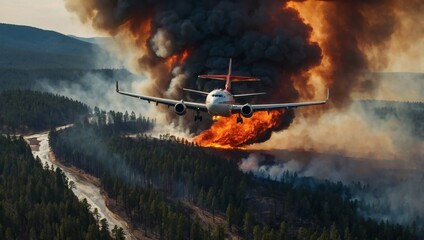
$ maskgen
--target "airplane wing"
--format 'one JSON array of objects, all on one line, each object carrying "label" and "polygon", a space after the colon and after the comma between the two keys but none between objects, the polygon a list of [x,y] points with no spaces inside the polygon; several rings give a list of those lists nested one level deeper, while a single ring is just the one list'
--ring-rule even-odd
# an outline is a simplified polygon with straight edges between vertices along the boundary
[{"label": "airplane wing", "polygon": [[234,98],[248,97],[261,95],[265,95],[267,93],[265,92],[261,92],[257,93],[253,93],[239,94],[233,95]]},{"label": "airplane wing", "polygon": [[190,92],[206,96],[210,93],[207,92],[201,91],[191,89],[183,88],[184,91]]},{"label": "airplane wing", "polygon": [[[317,105],[325,104],[328,102],[329,96],[329,92],[327,89],[327,96],[326,100],[320,101],[307,102],[293,103],[287,103],[267,104],[253,104],[249,106],[251,107],[253,112],[262,111],[266,111],[280,109],[286,108],[286,109],[299,107]],[[246,105],[241,105],[235,104],[237,105],[232,105],[232,112],[241,112],[242,107]]]},{"label": "airplane wing", "polygon": [[175,106],[175,104],[179,103],[183,103],[185,104],[187,108],[195,110],[203,111],[207,112],[207,109],[205,104],[201,103],[191,102],[187,102],[180,100],[181,101],[169,99],[156,97],[141,95],[136,94],[119,90],[118,82],[116,82],[116,92],[120,94],[132,97],[138,98],[142,100],[145,100],[149,102],[154,102],[157,104],[164,104],[170,106]]}]

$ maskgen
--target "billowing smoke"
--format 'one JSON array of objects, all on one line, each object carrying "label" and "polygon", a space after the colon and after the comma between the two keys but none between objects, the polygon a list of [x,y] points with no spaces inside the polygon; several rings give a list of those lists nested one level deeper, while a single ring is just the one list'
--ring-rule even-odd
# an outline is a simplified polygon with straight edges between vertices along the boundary
[{"label": "billowing smoke", "polygon": [[[295,186],[299,184],[306,183],[310,186],[314,186],[311,182],[318,182],[322,180],[340,181],[349,187],[354,199],[359,201],[358,210],[365,216],[380,220],[403,224],[410,225],[414,222],[419,226],[423,224],[424,207],[422,203],[424,199],[424,192],[421,187],[424,182],[424,176],[421,170],[415,170],[406,161],[384,161],[384,165],[370,159],[349,158],[341,155],[331,154],[314,154],[312,159],[305,158],[306,153],[286,152],[273,152],[274,157],[271,162],[269,155],[267,156],[257,153],[250,154],[248,157],[242,159],[239,166],[242,171],[246,173],[251,173],[260,178],[269,179],[275,181],[289,181]],[[295,172],[299,179],[292,179]],[[362,183],[361,188],[358,184],[358,181]]]},{"label": "billowing smoke", "polygon": [[312,40],[318,42],[323,52],[323,58],[321,65],[300,76],[295,84],[304,98],[316,94],[299,90],[306,89],[308,85],[314,85],[316,90],[322,88],[322,82],[326,82],[331,91],[332,103],[336,106],[341,107],[348,106],[352,98],[365,95],[372,98],[374,92],[380,87],[373,81],[369,74],[370,71],[412,71],[423,71],[422,59],[411,53],[405,61],[405,51],[412,53],[412,49],[418,52],[423,50],[424,35],[423,33],[424,23],[419,16],[424,8],[424,2],[417,0],[402,2],[391,0],[372,1],[337,0],[333,1],[290,1],[289,6],[297,10],[305,21],[313,27]]},{"label": "billowing smoke", "polygon": [[[410,136],[412,131],[406,126],[399,127],[399,121],[392,119],[379,120],[351,101],[358,98],[374,98],[396,100],[405,100],[401,93],[411,93],[407,90],[400,91],[397,85],[403,85],[401,81],[390,84],[373,81],[370,72],[387,70],[406,71],[421,71],[424,67],[422,59],[424,29],[423,18],[424,2],[420,0],[402,1],[389,0],[371,1],[340,0],[328,1],[278,1],[274,0],[252,1],[183,1],[66,0],[67,8],[98,30],[110,33],[119,44],[119,54],[132,68],[145,74],[149,80],[136,90],[159,96],[203,101],[194,95],[183,96],[181,86],[207,91],[223,84],[195,78],[199,74],[226,73],[229,57],[233,58],[234,73],[256,76],[263,80],[260,84],[241,84],[234,87],[241,92],[265,91],[270,94],[260,102],[322,99],[326,88],[330,88],[330,107],[313,107],[297,112],[297,119],[291,112],[283,114],[275,121],[279,123],[252,139],[246,139],[244,143],[250,143],[272,137],[266,144],[253,146],[259,148],[286,149],[309,152],[302,161],[297,157],[282,160],[274,165],[261,166],[261,155],[252,155],[243,161],[241,168],[245,171],[253,171],[261,176],[278,180],[286,170],[299,172],[303,176],[310,176],[348,183],[359,180],[372,183],[373,188],[380,190],[382,198],[360,195],[372,204],[386,198],[390,211],[378,214],[383,218],[395,219],[388,216],[402,216],[402,221],[409,221],[424,212],[422,207],[423,195],[417,188],[422,185],[422,177],[409,177],[410,170],[422,171],[423,141]],[[167,110],[166,120],[184,126],[192,127],[192,115],[188,114],[183,118],[176,118],[172,112]],[[271,136],[270,130],[278,130],[291,124],[290,129]],[[419,87],[414,89],[414,99],[423,100]],[[334,154],[329,158],[323,157],[315,152]],[[391,173],[402,170],[402,174],[394,179]],[[413,53],[414,57],[405,60],[405,52]],[[206,121],[205,128],[212,123]],[[246,137],[233,134],[241,139]]]},{"label": "billowing smoke", "polygon": [[[237,137],[248,143],[271,138],[266,144],[252,146],[256,148],[286,149],[309,152],[304,163],[297,158],[287,159],[274,165],[259,167],[260,157],[253,155],[242,164],[244,171],[251,169],[276,180],[285,170],[300,171],[304,175],[346,182],[360,180],[370,182],[379,180],[383,170],[396,171],[405,167],[422,171],[423,141],[410,136],[411,130],[393,119],[379,120],[351,101],[358,98],[401,100],[408,100],[401,94],[410,94],[413,87],[414,101],[423,101],[422,85],[414,84],[406,90],[402,80],[393,83],[372,81],[372,71],[423,71],[424,26],[423,22],[424,2],[420,0],[400,1],[390,0],[368,1],[343,0],[325,1],[279,1],[273,0],[219,1],[183,1],[66,0],[67,8],[98,30],[109,33],[119,44],[119,56],[125,59],[128,66],[145,74],[149,80],[138,87],[137,91],[159,96],[203,101],[194,95],[183,96],[181,86],[207,91],[219,86],[223,87],[222,83],[195,78],[199,74],[226,73],[229,57],[233,58],[234,73],[256,76],[263,80],[260,84],[240,84],[234,87],[241,92],[265,91],[270,94],[260,102],[277,102],[323,99],[326,88],[330,89],[330,107],[312,107],[299,110],[295,120],[292,112],[284,113],[277,120],[270,118],[279,124],[270,124],[270,129],[250,140],[240,135],[240,128],[228,127],[228,131],[237,129]],[[390,199],[393,217],[402,210],[402,196],[406,197],[411,206],[418,206],[405,211],[411,220],[414,211],[422,216],[422,191],[414,197],[414,187],[422,186],[422,177],[409,179],[406,172],[406,181],[396,177],[388,184],[377,182],[374,186]],[[186,114],[185,118],[178,118],[168,109],[166,119],[182,126],[192,127],[192,114]],[[318,157],[316,152],[337,154],[329,160]],[[291,124],[289,129],[271,136],[271,130],[278,130]],[[412,54],[413,58],[405,57],[405,53]],[[205,121],[204,129],[212,122]]]},{"label": "billowing smoke", "polygon": [[[81,20],[89,23],[98,30],[110,33],[120,43],[122,55],[135,60],[134,68],[147,75],[149,81],[137,90],[158,96],[196,100],[204,100],[192,95],[184,96],[181,87],[187,87],[207,91],[219,86],[219,82],[199,80],[195,77],[202,73],[225,73],[229,58],[234,58],[234,73],[261,77],[262,81],[260,85],[242,85],[235,88],[248,92],[259,90],[269,92],[268,96],[260,101],[295,101],[299,98],[304,99],[321,99],[326,88],[330,88],[333,107],[345,108],[358,93],[371,92],[378,86],[366,76],[370,70],[384,70],[388,65],[390,57],[386,50],[387,46],[395,49],[400,38],[420,14],[416,9],[422,9],[424,4],[419,1],[412,1],[402,4],[392,0],[368,1],[327,1],[289,2],[272,0],[260,1],[249,0],[240,2],[226,1],[211,2],[207,1],[123,1],[67,0],[66,5],[69,10],[78,14]],[[281,113],[276,124],[272,124],[268,131],[253,134],[254,138],[246,138],[245,144],[268,138],[271,130],[279,130],[289,125],[293,119]],[[192,115],[188,113],[182,122],[169,110],[168,121],[180,122],[186,126],[192,126]],[[417,39],[423,34],[413,33],[411,39]],[[409,21],[408,27],[401,23],[406,17]],[[322,108],[313,108],[313,112],[321,112]],[[210,125],[211,121],[206,121],[204,128]]]},{"label": "billowing smoke", "polygon": [[[256,76],[262,79],[261,84],[237,84],[235,91],[253,92],[259,90],[267,91],[269,95],[261,101],[295,101],[299,96],[293,85],[292,76],[319,64],[322,57],[321,48],[315,43],[310,41],[311,27],[303,22],[296,11],[286,8],[284,1],[220,1],[216,2],[204,1],[97,1],[67,0],[67,9],[78,14],[82,21],[91,23],[96,29],[110,33],[126,47],[120,48],[123,52],[137,49],[136,64],[135,68],[147,75],[150,80],[148,86],[144,85],[141,91],[158,96],[178,98],[182,98],[181,86],[207,91],[222,86],[222,82],[196,79],[198,74],[215,73],[226,73],[229,59],[233,58],[233,73]],[[283,117],[293,118],[286,114],[280,116],[281,127],[278,123],[273,129],[279,129],[291,120],[281,121]],[[184,97],[189,100],[205,100],[193,95]],[[182,122],[186,126],[192,122],[191,113],[188,121]],[[174,114],[170,113],[169,120],[176,118]],[[210,125],[211,121],[206,121],[206,125]]]},{"label": "billowing smoke", "polygon": [[[409,20],[419,16],[424,5],[422,1],[416,0],[403,3],[393,0],[371,1],[279,1],[273,0],[257,1],[253,0],[243,1],[137,1],[109,0],[105,1],[87,0],[66,0],[67,8],[78,15],[82,22],[87,22],[100,31],[107,32],[121,44],[121,55],[135,59],[135,69],[146,74],[150,81],[137,91],[164,97],[183,98],[190,100],[203,100],[194,95],[183,96],[181,86],[207,91],[223,84],[218,82],[196,79],[197,75],[203,73],[225,73],[229,57],[234,58],[234,73],[260,77],[263,81],[258,85],[245,84],[235,88],[246,92],[265,91],[270,94],[260,102],[281,102],[302,100],[321,99],[326,88],[330,88],[332,106],[344,110],[358,94],[372,94],[377,87],[367,76],[369,71],[384,70],[391,60],[386,48],[396,49],[394,41],[405,35],[412,22],[408,20],[408,26],[402,24],[405,19]],[[279,117],[269,130],[253,134],[254,138],[243,137],[246,143],[267,140],[272,130],[277,131],[287,127],[293,120],[294,115],[286,112]],[[183,120],[178,119],[170,110],[166,119],[188,127],[192,126],[192,114],[187,114]],[[318,117],[324,108],[315,107],[307,113]],[[413,33],[411,39],[418,39],[422,33]],[[209,127],[212,121],[205,121],[203,128]],[[201,129],[197,124],[193,131]]]},{"label": "billowing smoke", "polygon": [[92,108],[97,107],[107,111],[112,110],[123,112],[128,111],[134,111],[136,114],[148,111],[146,107],[138,103],[126,98],[122,99],[115,91],[115,78],[125,80],[122,88],[130,88],[131,84],[135,84],[139,79],[132,75],[128,74],[116,73],[108,74],[103,73],[106,71],[98,70],[100,71],[89,71],[81,73],[71,80],[67,79],[57,79],[53,80],[46,78],[38,80],[35,89],[65,96],[84,103]]}]

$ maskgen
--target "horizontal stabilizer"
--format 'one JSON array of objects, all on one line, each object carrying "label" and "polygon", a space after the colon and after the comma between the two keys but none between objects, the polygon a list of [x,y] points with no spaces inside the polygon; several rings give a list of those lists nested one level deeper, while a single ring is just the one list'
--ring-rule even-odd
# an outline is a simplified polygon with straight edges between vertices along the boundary
[{"label": "horizontal stabilizer", "polygon": [[[256,77],[242,76],[235,76],[231,75],[230,78],[232,82],[236,82],[253,81],[260,81],[260,79]],[[201,75],[197,76],[200,78],[204,78],[218,80],[226,80],[228,75]]]}]

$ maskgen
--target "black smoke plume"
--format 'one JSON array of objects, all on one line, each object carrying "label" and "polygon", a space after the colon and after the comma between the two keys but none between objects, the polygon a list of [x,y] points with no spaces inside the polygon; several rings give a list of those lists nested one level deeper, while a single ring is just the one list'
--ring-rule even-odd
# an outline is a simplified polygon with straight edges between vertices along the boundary
[{"label": "black smoke plume", "polygon": [[[68,9],[77,13],[83,22],[89,21],[97,30],[109,32],[113,37],[123,33],[129,33],[127,38],[141,50],[137,61],[140,71],[148,72],[152,83],[149,93],[164,96],[183,98],[181,90],[175,87],[185,87],[208,91],[217,87],[222,87],[223,83],[197,79],[197,74],[216,73],[226,73],[229,59],[233,57],[233,73],[260,77],[263,81],[259,84],[237,84],[235,91],[251,92],[259,90],[268,92],[269,96],[260,101],[294,101],[299,97],[291,79],[294,74],[306,71],[321,62],[321,50],[318,44],[310,41],[312,28],[303,22],[295,10],[286,8],[284,1],[267,0],[263,1],[165,1],[125,1],[119,0],[97,1],[67,0]],[[181,57],[186,51],[188,55],[180,64],[167,68],[171,58],[175,56]],[[183,72],[184,76],[177,85],[172,82],[177,65],[179,73]],[[189,95],[188,100],[200,100],[197,96]],[[292,116],[286,115],[289,119],[282,122],[290,122]]]},{"label": "black smoke plume", "polygon": [[[393,0],[369,1],[310,1],[311,15],[316,16],[322,26],[320,30],[324,36],[318,43],[311,41],[312,31],[318,31],[307,24],[296,8],[292,8],[290,1],[262,0],[177,1],[165,0],[152,1],[148,0],[66,0],[67,8],[71,11],[77,13],[81,21],[91,23],[94,28],[125,40],[139,51],[137,59],[137,69],[147,74],[151,83],[144,91],[159,96],[197,100],[203,100],[193,95],[183,96],[181,87],[193,88],[207,91],[222,85],[222,83],[196,79],[198,74],[227,72],[228,58],[233,58],[235,74],[245,74],[259,77],[263,80],[260,85],[242,84],[236,87],[239,91],[248,92],[260,90],[270,93],[260,102],[279,101],[277,102],[296,101],[301,96],[309,99],[320,98],[323,94],[317,90],[317,85],[311,83],[309,70],[320,65],[323,58],[328,60],[327,66],[318,71],[322,78],[319,84],[321,89],[330,88],[332,101],[336,107],[343,108],[351,104],[351,92],[359,92],[376,87],[364,75],[372,65],[386,66],[387,62],[385,47],[398,26],[400,19],[399,10],[416,15],[414,4],[421,10],[423,5],[419,0],[400,4]],[[282,123],[263,135],[268,136],[272,130],[279,130],[290,123],[294,115],[283,114],[280,121]],[[190,114],[183,123],[188,126],[193,121]],[[176,117],[170,113],[170,120]],[[263,136],[256,137],[263,140]]]}]

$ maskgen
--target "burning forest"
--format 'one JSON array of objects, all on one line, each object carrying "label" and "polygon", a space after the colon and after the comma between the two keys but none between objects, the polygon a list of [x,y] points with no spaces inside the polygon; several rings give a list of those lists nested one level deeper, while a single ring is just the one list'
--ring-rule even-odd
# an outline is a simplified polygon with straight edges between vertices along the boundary
[{"label": "burning forest", "polygon": [[[66,0],[67,10],[77,14],[81,21],[92,25],[95,29],[112,35],[119,46],[119,55],[130,60],[133,69],[146,75],[149,80],[138,91],[156,96],[195,101],[203,101],[196,95],[183,96],[182,87],[208,91],[220,87],[222,83],[197,79],[198,74],[224,74],[229,57],[234,59],[234,73],[259,77],[262,84],[240,84],[234,87],[240,91],[250,92],[254,89],[267,92],[266,96],[254,100],[258,103],[267,102],[291,102],[321,99],[328,87],[331,91],[331,106],[305,109],[301,114],[316,120],[327,110],[338,111],[348,108],[356,94],[370,96],[376,87],[366,76],[367,72],[385,69],[389,56],[384,49],[397,44],[395,32],[407,27],[399,24],[400,19],[406,15],[410,18],[419,13],[413,9],[424,8],[419,0],[401,4],[391,0],[365,2],[351,1],[278,1],[274,0],[256,1],[252,0],[244,1],[134,1],[112,0],[103,1],[89,0]],[[235,125],[233,117],[219,119],[215,122],[205,120],[201,126],[193,123],[191,114],[186,114],[182,120],[168,111],[166,119],[190,130],[197,135],[193,140],[204,146],[234,148],[268,140],[273,132],[286,129],[293,123],[295,115],[292,110],[256,113],[242,125]]]},{"label": "burning forest", "polygon": [[[358,1],[354,0],[179,0],[64,0],[66,10],[84,24],[91,27],[104,38],[85,38],[62,25],[55,14],[46,17],[58,26],[57,32],[38,29],[35,19],[24,14],[34,27],[0,23],[0,48],[8,51],[0,54],[0,80],[5,102],[0,121],[4,134],[26,135],[27,143],[16,137],[0,137],[0,170],[11,181],[0,181],[0,224],[0,239],[66,237],[66,228],[73,229],[68,236],[73,239],[122,239],[126,238],[152,239],[424,239],[424,56],[424,0],[401,1],[391,0]],[[50,189],[59,187],[68,201],[84,195],[79,210],[63,209],[71,202],[59,201]],[[53,100],[43,104],[42,95],[21,88],[63,95],[61,103]],[[107,207],[123,223],[113,226],[115,220],[105,220]],[[63,119],[73,102],[84,111],[72,111],[69,119]],[[39,11],[31,7],[24,9],[45,17],[45,9],[56,9],[55,5]],[[22,7],[21,2],[11,11],[4,2],[3,12],[19,12]],[[49,205],[45,214],[39,214],[40,201]],[[81,185],[67,178],[69,174],[88,183]],[[68,225],[69,216],[79,213],[71,222],[91,224]],[[45,185],[36,179],[56,179]],[[30,102],[20,96],[33,95]],[[128,226],[126,232],[117,225]],[[44,132],[32,136],[34,130]]]}]

